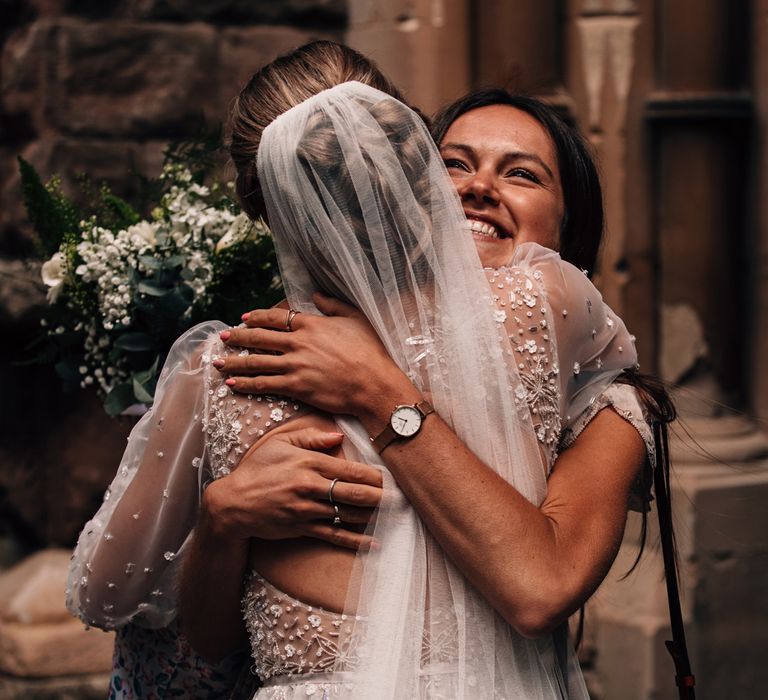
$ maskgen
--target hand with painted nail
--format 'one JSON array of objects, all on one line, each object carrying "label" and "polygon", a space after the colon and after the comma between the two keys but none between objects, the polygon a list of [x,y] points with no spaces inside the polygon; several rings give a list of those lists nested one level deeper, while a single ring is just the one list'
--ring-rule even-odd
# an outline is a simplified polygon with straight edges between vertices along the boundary
[{"label": "hand with painted nail", "polygon": [[[246,454],[230,474],[210,484],[203,497],[201,521],[217,535],[225,539],[248,539],[275,540],[308,537],[324,540],[338,546],[354,550],[371,546],[371,538],[359,531],[367,524],[381,497],[381,472],[368,465],[349,461],[340,456],[343,433],[312,428],[285,431],[271,436]],[[328,498],[329,488],[334,479],[333,498],[338,506],[342,527],[332,525],[335,511]]]},{"label": "hand with painted nail", "polygon": [[370,324],[359,310],[341,301],[316,293],[312,299],[324,316],[301,313],[292,318],[292,332],[285,331],[286,309],[277,307],[263,310],[255,310],[243,315],[244,325],[222,332],[221,338],[228,346],[245,348],[256,351],[246,355],[231,354],[214,362],[214,367],[229,377],[225,383],[234,391],[240,393],[268,393],[288,396],[330,413],[359,415],[370,407],[371,396],[378,394],[376,387],[402,386],[404,392],[412,389],[409,381],[389,356]]}]

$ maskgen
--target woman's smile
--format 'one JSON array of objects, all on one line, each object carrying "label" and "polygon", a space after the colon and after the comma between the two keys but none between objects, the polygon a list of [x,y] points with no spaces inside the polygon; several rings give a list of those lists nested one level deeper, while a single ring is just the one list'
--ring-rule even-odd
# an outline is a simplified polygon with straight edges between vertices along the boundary
[{"label": "woman's smile", "polygon": [[441,155],[460,197],[468,222],[467,227],[476,242],[482,263],[487,267],[499,267],[509,261],[516,246],[525,242],[534,242],[557,250],[564,209],[562,189],[554,144],[545,128],[534,118],[521,110],[505,105],[492,105],[471,110],[455,120],[446,133],[441,146]]}]

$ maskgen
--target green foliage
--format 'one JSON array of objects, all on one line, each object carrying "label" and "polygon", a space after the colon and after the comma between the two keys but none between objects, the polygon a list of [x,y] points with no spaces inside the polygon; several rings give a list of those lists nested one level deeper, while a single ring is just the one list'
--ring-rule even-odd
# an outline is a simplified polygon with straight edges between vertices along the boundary
[{"label": "green foliage", "polygon": [[213,277],[208,286],[208,303],[201,306],[194,311],[196,318],[202,320],[206,318],[216,318],[231,324],[239,324],[241,315],[246,311],[256,308],[266,308],[272,306],[283,298],[283,291],[277,273],[277,260],[273,242],[271,236],[264,236],[256,239],[244,239],[221,251],[213,259],[212,273]]},{"label": "green foliage", "polygon": [[162,176],[153,179],[131,174],[139,184],[137,199],[130,203],[114,194],[106,184],[97,184],[85,174],[77,176],[72,200],[63,194],[59,177],[45,184],[29,163],[19,158],[25,203],[38,239],[39,252],[48,259],[48,279],[62,281],[52,288],[45,316],[46,332],[29,350],[37,351],[37,361],[54,365],[65,388],[94,387],[101,394],[108,414],[118,415],[136,403],[151,405],[160,369],[176,337],[198,322],[215,318],[236,324],[244,311],[275,304],[282,296],[273,241],[265,227],[249,225],[230,195],[234,189],[211,178],[222,153],[222,127],[208,128],[202,122],[192,139],[168,144]]},{"label": "green foliage", "polygon": [[41,256],[49,257],[58,249],[67,234],[78,235],[81,216],[73,202],[62,193],[60,178],[53,178],[45,185],[32,165],[19,156],[18,160],[21,178],[23,199],[31,222],[37,235],[37,244]]}]

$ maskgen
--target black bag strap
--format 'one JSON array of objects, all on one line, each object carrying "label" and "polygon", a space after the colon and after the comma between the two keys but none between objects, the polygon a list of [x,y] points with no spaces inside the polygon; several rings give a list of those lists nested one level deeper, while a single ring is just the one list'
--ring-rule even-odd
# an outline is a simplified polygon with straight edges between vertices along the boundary
[{"label": "black bag strap", "polygon": [[676,674],[675,680],[681,700],[695,700],[695,680],[690,664],[681,609],[675,555],[671,511],[669,472],[669,459],[667,425],[657,420],[654,424],[654,434],[657,462],[654,472],[654,482],[663,559],[672,635],[672,640],[664,642],[674,662]]}]

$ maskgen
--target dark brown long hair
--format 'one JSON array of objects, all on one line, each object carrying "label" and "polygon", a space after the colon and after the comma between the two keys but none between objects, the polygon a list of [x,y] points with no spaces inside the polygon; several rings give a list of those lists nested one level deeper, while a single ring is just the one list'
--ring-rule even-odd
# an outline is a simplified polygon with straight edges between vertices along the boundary
[{"label": "dark brown long hair", "polygon": [[[552,107],[531,96],[512,93],[500,88],[485,88],[465,95],[442,109],[434,118],[432,128],[433,137],[439,146],[454,120],[473,110],[490,105],[506,105],[527,113],[543,126],[551,138],[555,147],[563,192],[565,212],[560,232],[560,254],[563,259],[591,274],[594,270],[604,233],[604,215],[602,189],[598,172],[591,149],[583,136],[563,120]],[[633,369],[623,372],[616,381],[635,387],[650,422],[660,424],[665,434],[668,424],[676,419],[676,411],[665,385],[657,378]],[[652,465],[647,462],[640,475],[645,499],[649,503],[653,478]],[[647,532],[647,507],[643,511],[640,551],[628,574],[636,567],[643,550]],[[668,474],[668,463],[658,463],[656,467]],[[665,452],[657,445],[656,454],[661,456]]]}]

